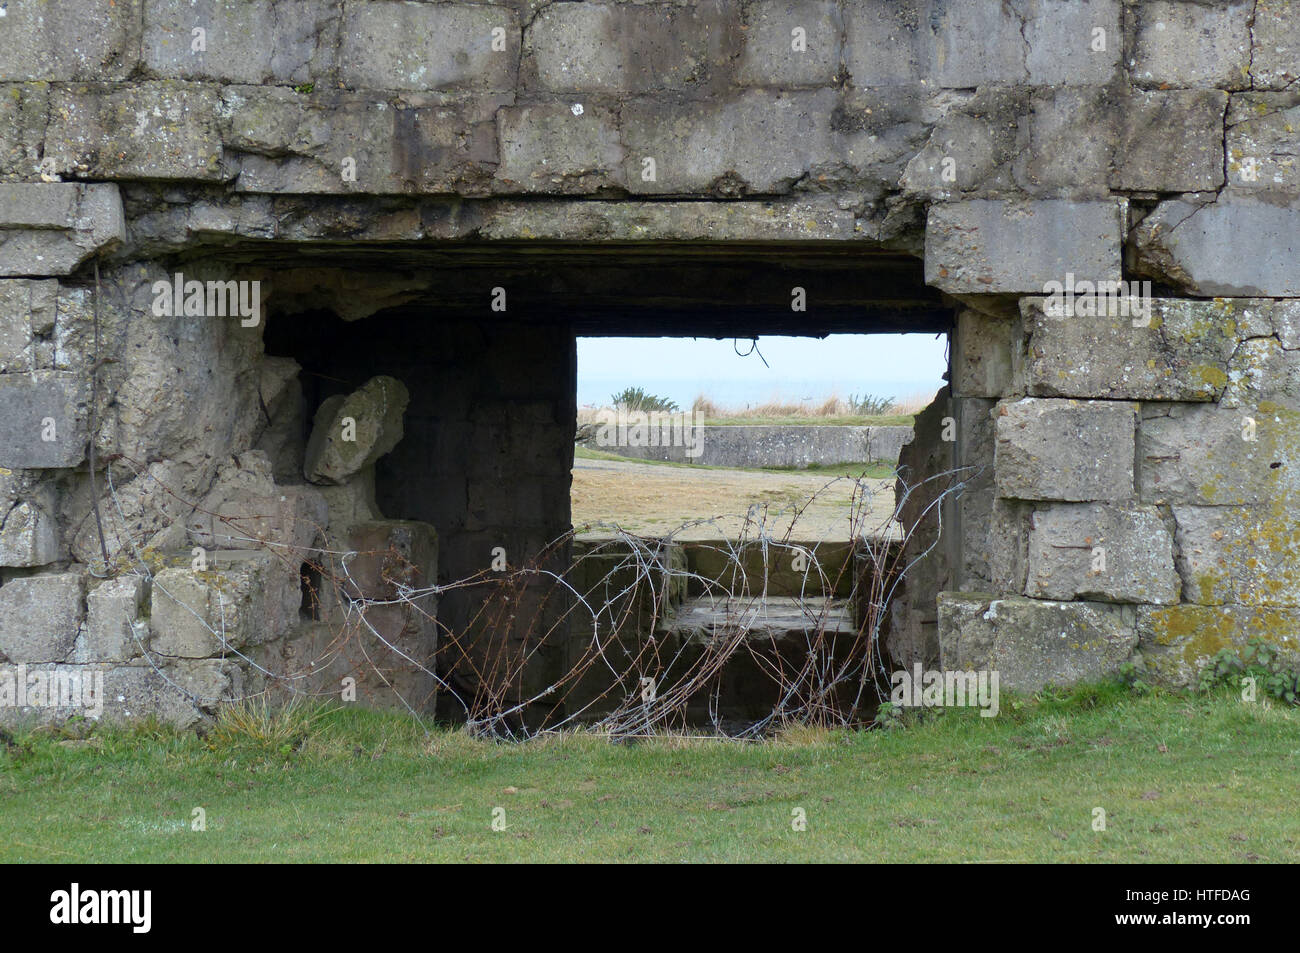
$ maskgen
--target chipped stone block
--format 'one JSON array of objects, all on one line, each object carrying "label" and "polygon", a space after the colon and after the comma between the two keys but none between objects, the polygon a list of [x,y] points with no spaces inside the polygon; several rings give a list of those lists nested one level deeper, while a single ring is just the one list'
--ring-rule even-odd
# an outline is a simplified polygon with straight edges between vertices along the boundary
[{"label": "chipped stone block", "polygon": [[0,183],[0,277],[62,275],[69,274],[98,250],[111,247],[125,240],[125,226],[121,199],[116,185],[107,183],[84,184],[62,183]]},{"label": "chipped stone block", "polygon": [[1047,281],[1064,281],[1068,273],[1094,281],[1121,279],[1120,254],[1123,205],[1116,201],[1076,202],[1056,199],[1028,202],[986,199],[936,204],[930,208],[925,237],[925,282],[950,293],[997,293],[1042,294]]},{"label": "chipped stone block", "polygon": [[[302,93],[283,87],[223,86],[222,114],[229,117],[229,131],[224,131],[223,176],[234,177],[237,191],[252,193],[377,193],[452,192],[463,195],[487,193],[497,161],[494,111],[499,102],[493,95],[444,106],[387,102],[369,93],[330,90]],[[419,220],[406,214],[383,222],[401,238],[420,237]]]},{"label": "chipped stone block", "polygon": [[[184,543],[184,522],[194,507],[184,499],[186,467],[174,461],[166,460],[150,464],[138,477],[116,484],[115,490],[101,487],[100,522],[96,522],[93,511],[88,504],[75,529],[71,544],[72,556],[79,561],[98,568],[103,561],[102,549],[106,547],[110,564],[131,565],[136,558],[147,550],[168,550]],[[100,539],[100,525],[103,529],[103,548]]]},{"label": "chipped stone block", "polygon": [[1300,297],[1300,198],[1274,202],[1228,190],[1216,203],[1198,204],[1182,200],[1164,201],[1134,229],[1137,265],[1143,273],[1162,278],[1191,295],[1206,297]]},{"label": "chipped stone block", "polygon": [[1077,298],[1073,315],[1063,299],[1023,298],[1020,306],[1029,337],[1028,356],[1029,392],[1036,396],[1073,397],[1171,401],[1210,401],[1221,397],[1228,382],[1229,363],[1241,336],[1252,330],[1268,333],[1271,302],[1148,299],[1144,302],[1127,296],[1100,295]]},{"label": "chipped stone block", "polygon": [[73,650],[84,612],[83,580],[77,572],[62,572],[12,578],[0,586],[0,655],[12,662],[58,662],[68,659]]},{"label": "chipped stone block", "polygon": [[1207,4],[1184,2],[1180,0],[1150,0],[1134,7],[1137,14],[1137,33],[1130,72],[1137,84],[1147,87],[1214,87],[1233,90],[1250,86],[1249,68],[1251,59],[1250,25],[1254,6],[1253,0],[1232,0],[1222,3]]},{"label": "chipped stone block", "polygon": [[1138,406],[1131,403],[1030,398],[1000,404],[996,412],[995,481],[999,497],[1031,500],[1090,501],[1116,502],[1134,498],[1134,438]]},{"label": "chipped stone block", "polygon": [[1283,655],[1300,665],[1300,609],[1231,605],[1209,606],[1182,604],[1166,606],[1138,606],[1136,624],[1143,667],[1155,682],[1177,688],[1195,687],[1200,670],[1220,651],[1226,649],[1243,650],[1254,639],[1258,638],[1277,647]]},{"label": "chipped stone block", "polygon": [[299,375],[301,368],[297,361],[289,358],[266,357],[263,361],[259,396],[270,422],[253,447],[267,454],[270,461],[274,481],[281,485],[298,483],[303,479],[302,466],[305,454],[307,411],[302,384]]},{"label": "chipped stone block", "polygon": [[283,559],[264,551],[218,551],[207,554],[207,570],[197,571],[188,566],[162,569],[156,573],[151,593],[150,649],[161,655],[188,658],[205,658],[281,637],[297,622],[302,598],[297,559]]},{"label": "chipped stone block", "polygon": [[1174,568],[1173,534],[1155,507],[1117,507],[1099,503],[1054,505],[1033,510],[1028,548],[1028,576],[1025,594],[1033,598],[1131,603],[1169,604],[1180,600],[1180,579]]},{"label": "chipped stone block", "polygon": [[408,391],[402,382],[392,377],[377,376],[349,395],[337,395],[324,401],[315,416],[312,433],[307,445],[304,475],[313,483],[338,484],[359,472],[395,447],[403,435],[403,415],[409,401]]},{"label": "chipped stone block", "polygon": [[[422,91],[465,86],[481,90],[511,90],[515,84],[515,72],[519,57],[520,26],[517,13],[508,6],[464,3],[364,2],[349,0],[344,5],[344,18],[339,55],[340,79],[347,87],[361,89]],[[502,49],[494,49],[494,30],[498,44]]]},{"label": "chipped stone block", "polygon": [[83,628],[85,661],[94,662],[124,662],[141,655],[148,632],[143,610],[147,602],[148,586],[144,576],[128,574],[103,581],[88,592],[86,621]]},{"label": "chipped stone block", "polygon": [[195,545],[212,549],[266,548],[285,559],[305,559],[321,536],[328,521],[328,507],[325,499],[315,487],[303,485],[277,486],[273,480],[271,462],[261,451],[253,450],[241,454],[221,469],[212,488],[195,509],[187,522],[188,536]]},{"label": "chipped stone block", "polygon": [[1206,606],[1233,603],[1255,606],[1300,606],[1300,529],[1291,512],[1279,502],[1269,507],[1218,506],[1214,507],[1173,506],[1173,514],[1177,524],[1178,568],[1183,579],[1185,600]]},{"label": "chipped stone block", "polygon": [[1098,680],[1114,672],[1131,657],[1137,642],[1134,607],[1092,602],[1051,602],[1020,597],[998,598],[986,594],[941,592],[938,597],[940,656],[942,668],[949,671],[987,670],[999,672],[1000,688],[1020,692],[1034,692],[1049,684],[1061,686]]},{"label": "chipped stone block", "polygon": [[88,443],[88,384],[83,376],[68,372],[43,371],[27,375],[0,375],[0,467],[12,469],[74,468],[84,460]]},{"label": "chipped stone block", "polygon": [[624,152],[620,143],[613,112],[598,106],[590,106],[577,113],[570,103],[502,107],[497,116],[500,159],[497,180],[501,186],[531,192],[556,193],[587,193],[603,187],[625,185]]},{"label": "chipped stone block", "polygon": [[[59,554],[58,527],[49,509],[26,499],[15,504],[0,516],[0,567],[38,567],[57,561]],[[5,502],[0,498],[0,507]]]}]

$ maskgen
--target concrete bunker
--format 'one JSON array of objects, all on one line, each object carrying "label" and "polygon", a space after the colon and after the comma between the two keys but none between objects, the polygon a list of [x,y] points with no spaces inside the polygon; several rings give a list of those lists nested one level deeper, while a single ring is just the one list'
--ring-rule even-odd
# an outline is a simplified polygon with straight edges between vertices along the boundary
[{"label": "concrete bunker", "polygon": [[[386,631],[421,633],[465,597],[448,591],[419,611],[407,602],[438,533],[438,566],[475,566],[486,543],[526,553],[559,528],[572,387],[534,394],[527,370],[571,375],[571,339],[589,325],[654,326],[657,333],[795,332],[932,323],[953,331],[950,391],[921,418],[908,465],[918,478],[968,466],[973,482],[927,511],[937,523],[891,617],[890,657],[959,670],[997,668],[1007,689],[1099,678],[1131,660],[1153,681],[1186,686],[1213,653],[1261,636],[1294,654],[1300,614],[1296,416],[1300,411],[1300,211],[1295,52],[1300,3],[893,0],[405,3],[386,0],[285,4],[9,0],[0,65],[0,705],[2,718],[70,712],[10,702],[20,672],[103,673],[108,715],[155,713],[184,723],[306,666],[293,653],[343,660],[341,647],[285,637],[331,613],[298,555],[238,548],[264,538],[296,550],[329,548],[330,499],[367,469],[329,458],[321,485],[276,477],[298,367],[283,357],[311,347],[311,325],[426,309],[477,328],[433,344],[474,355],[461,424],[438,432],[449,460],[478,432],[530,453],[476,459],[477,476],[388,480],[384,467],[418,445],[401,440],[374,461],[377,507],[410,502],[409,520],[369,520],[347,593],[383,604]],[[153,287],[181,272],[194,281],[260,281],[271,321],[155,312]],[[403,427],[429,428],[425,382],[353,367],[321,397],[407,397]],[[1150,279],[1146,315],[1050,305],[1049,288]],[[462,501],[463,522],[422,522],[442,492]],[[201,25],[212,45],[197,57],[174,39]],[[809,288],[809,312],[790,312],[790,288]],[[414,653],[396,642],[384,649],[409,672]],[[347,341],[358,361],[373,341]]]}]

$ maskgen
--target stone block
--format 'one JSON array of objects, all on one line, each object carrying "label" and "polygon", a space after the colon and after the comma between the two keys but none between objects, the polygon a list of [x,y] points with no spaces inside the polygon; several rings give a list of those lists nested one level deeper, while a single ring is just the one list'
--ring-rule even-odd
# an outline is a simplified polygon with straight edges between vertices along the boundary
[{"label": "stone block", "polygon": [[1032,398],[999,404],[996,412],[995,481],[999,497],[1031,500],[1088,501],[1118,502],[1134,498],[1134,457],[1137,405],[1123,402],[1057,400]]},{"label": "stone block", "polygon": [[1252,606],[1300,606],[1300,528],[1289,509],[1279,501],[1268,507],[1217,506],[1213,507],[1173,506],[1173,514],[1177,524],[1178,568],[1183,579],[1185,600],[1203,605],[1238,604]]},{"label": "stone block", "polygon": [[951,194],[1014,188],[1012,159],[1017,155],[1017,121],[1026,110],[1024,96],[1000,89],[982,90],[962,112],[950,114],[935,124],[924,148],[910,159],[898,182],[906,191],[946,198]]},{"label": "stone block", "polygon": [[1167,606],[1142,606],[1137,608],[1137,630],[1143,666],[1149,678],[1159,684],[1176,688],[1194,687],[1201,669],[1222,649],[1244,650],[1251,640],[1257,638],[1275,645],[1282,653],[1300,664],[1300,610],[1232,605],[1208,606],[1182,604]]},{"label": "stone block", "polygon": [[1030,693],[1049,685],[1064,686],[1080,682],[1096,681],[1116,672],[1131,657],[1137,644],[1135,607],[1093,602],[1051,602],[1020,597],[996,598],[986,594],[941,592],[938,597],[940,660],[945,671],[989,670],[999,672],[1000,689]]},{"label": "stone block", "polygon": [[1293,0],[1262,0],[1254,5],[1253,20],[1251,31],[1253,44],[1250,71],[1254,89],[1282,90],[1292,86],[1300,76],[1300,4]]},{"label": "stone block", "polygon": [[1023,392],[1024,385],[1018,378],[1017,372],[1023,365],[1023,335],[1021,322],[983,314],[970,309],[962,309],[958,313],[951,359],[954,395],[960,397],[1000,398]]},{"label": "stone block", "polygon": [[[288,88],[230,86],[222,88],[222,115],[229,118],[224,133],[223,175],[238,176],[235,185],[240,192],[369,193],[453,192],[464,195],[486,193],[497,163],[495,123],[491,119],[500,97],[487,95],[461,104],[425,104],[421,96],[416,103],[379,101],[372,94],[334,90],[300,93]],[[402,238],[419,236],[418,219],[403,224],[416,227],[403,233]],[[360,298],[345,298],[345,306],[356,307]]]},{"label": "stone block", "polygon": [[1038,599],[1085,600],[1105,602],[1165,604],[1178,602],[1181,582],[1174,566],[1173,533],[1155,507],[1145,506],[1120,507],[1098,503],[1062,504],[1035,509],[1031,515],[1026,595]]},{"label": "stone block", "polygon": [[1078,202],[1054,199],[1031,202],[980,199],[933,205],[929,211],[925,237],[925,282],[950,293],[992,294],[996,293],[1041,294],[1047,281],[1064,281],[1068,272],[1093,281],[1121,279],[1120,253],[1123,205],[1115,201]]},{"label": "stone block", "polygon": [[1139,491],[1142,502],[1206,506],[1261,505],[1294,498],[1300,493],[1300,453],[1292,415],[1210,406],[1176,405],[1145,407],[1138,437]]},{"label": "stone block", "polygon": [[298,483],[303,479],[302,468],[305,455],[307,410],[300,376],[301,366],[291,358],[266,357],[263,361],[259,393],[260,399],[269,421],[253,448],[266,453],[270,462],[274,481],[281,485]]},{"label": "stone block", "polygon": [[1265,93],[1248,93],[1235,95],[1227,117],[1226,140],[1228,184],[1234,189],[1246,192],[1274,192],[1282,195],[1300,193],[1300,101],[1300,92],[1283,94]]},{"label": "stone block", "polygon": [[1229,365],[1228,380],[1220,404],[1223,408],[1240,410],[1256,419],[1276,417],[1280,423],[1284,417],[1292,426],[1296,414],[1300,411],[1300,354],[1283,348],[1279,341],[1271,337],[1256,337],[1242,342]]},{"label": "stone block", "polygon": [[566,103],[501,108],[497,115],[500,163],[496,179],[501,187],[514,190],[548,193],[589,193],[601,188],[625,186],[624,152],[619,140],[615,113],[602,107],[590,106],[575,114],[574,107]]},{"label": "stone block", "polygon": [[[1028,392],[1036,396],[1172,401],[1211,401],[1221,397],[1228,383],[1229,364],[1240,338],[1253,329],[1267,332],[1271,303],[1243,301],[1193,301],[1174,299],[1136,299],[1101,293],[1077,296],[1073,312],[1063,294],[1056,299],[1022,298],[1021,309],[1028,336]],[[1141,313],[1149,303],[1150,314]]]},{"label": "stone block", "polygon": [[45,369],[36,339],[54,329],[57,288],[57,281],[45,280],[12,279],[0,281],[0,374]]},{"label": "stone block", "polygon": [[84,613],[84,592],[82,577],[73,571],[11,578],[0,587],[0,655],[11,662],[60,662],[68,659],[72,653]]},{"label": "stone block", "polygon": [[1110,187],[1119,190],[1170,192],[1211,191],[1224,185],[1224,118],[1229,96],[1225,91],[1203,89],[1135,92],[1116,105],[1122,118],[1113,171],[1109,178]]},{"label": "stone block", "polygon": [[125,224],[120,196],[116,185],[107,183],[84,184],[62,183],[0,183],[0,277],[62,275],[69,274],[96,251],[112,247],[125,240]]},{"label": "stone block", "polygon": [[1164,279],[1189,294],[1202,297],[1300,297],[1300,197],[1284,202],[1274,202],[1228,190],[1218,201],[1204,205],[1181,200],[1164,201],[1134,229],[1137,267],[1145,274]]},{"label": "stone block", "polygon": [[85,660],[91,662],[124,662],[141,655],[148,638],[148,627],[143,610],[147,602],[149,588],[144,576],[128,574],[103,581],[88,592],[86,621],[83,628]]},{"label": "stone block", "polygon": [[[1064,191],[1076,196],[1109,197],[1108,180],[1114,162],[1120,117],[1112,87],[1078,86],[1034,87],[1030,99],[1030,110],[1014,124],[1021,132],[1016,141],[1016,151],[1010,163],[1020,190],[1033,194],[1059,194]],[[1089,135],[1081,136],[1080,129],[1089,129]]]},{"label": "stone block", "polygon": [[853,85],[864,88],[909,86],[918,83],[927,72],[934,55],[932,27],[925,22],[923,3],[888,0],[844,0],[843,9],[845,28],[844,61]]},{"label": "stone block", "polygon": [[[747,19],[743,55],[740,62],[738,78],[743,85],[792,87],[832,85],[840,63],[843,20],[839,4],[828,0],[761,0],[745,8]],[[801,49],[795,30],[803,30]]]},{"label": "stone block", "polygon": [[380,600],[397,599],[402,588],[419,588],[432,585],[437,578],[438,556],[437,531],[429,524],[416,521],[377,520],[352,526],[348,539],[348,549],[358,554],[346,562],[345,589],[352,597]]},{"label": "stone block", "polygon": [[185,541],[185,521],[194,507],[186,501],[185,477],[188,469],[174,461],[160,461],[149,465],[138,477],[116,484],[115,492],[101,486],[100,519],[98,525],[88,502],[74,531],[71,546],[72,556],[79,561],[98,568],[103,561],[100,533],[102,523],[103,540],[111,565],[130,566],[139,555],[180,547]]},{"label": "stone block", "polygon": [[403,415],[409,401],[408,391],[402,382],[392,377],[377,376],[349,395],[337,395],[326,400],[317,411],[306,450],[304,473],[308,480],[316,483],[337,484],[356,474],[393,449],[403,436]]},{"label": "stone block", "polygon": [[88,386],[84,377],[68,372],[43,371],[27,375],[0,375],[0,467],[16,469],[71,468],[84,461],[88,442]]},{"label": "stone block", "polygon": [[[942,88],[968,88],[996,84],[1009,85],[1026,83],[1029,79],[1024,22],[1011,4],[947,3],[928,3],[929,21],[918,26],[921,31],[928,31],[933,38],[933,56],[928,65],[927,73],[930,81]],[[1040,54],[1046,54],[1052,38],[1046,34],[1040,45]],[[1036,64],[1040,69],[1046,64],[1040,58]]]},{"label": "stone block", "polygon": [[[335,65],[333,55],[339,41],[339,5],[306,0],[204,0],[183,4],[168,0],[144,0],[143,60],[149,72],[164,78],[258,84],[262,83],[301,84],[322,80]],[[203,28],[203,49],[194,49],[194,28]]]},{"label": "stone block", "polygon": [[195,545],[211,549],[234,549],[265,548],[286,559],[306,560],[323,535],[329,516],[326,500],[317,488],[305,485],[278,486],[274,483],[270,461],[259,451],[247,451],[222,468],[213,487],[201,501],[188,521],[187,527],[190,539]]},{"label": "stone block", "polygon": [[541,9],[528,27],[524,47],[524,82],[552,92],[634,93],[716,87],[740,51],[740,33],[735,22],[735,8],[723,0],[708,0],[681,6],[592,2],[577,4],[551,4]]},{"label": "stone block", "polygon": [[[52,513],[52,506],[43,506],[31,500],[20,500],[0,515],[0,567],[37,567],[46,565],[58,559],[59,553],[58,527]],[[0,507],[5,506],[5,501],[0,498]]]},{"label": "stone block", "polygon": [[141,0],[87,0],[74,4],[53,4],[39,0],[9,0],[2,26],[4,40],[0,47],[0,81],[62,81],[75,80],[120,81],[126,79],[136,64],[140,48],[138,26],[141,14]]},{"label": "stone block", "polygon": [[1120,1],[1115,0],[1032,0],[1025,5],[1026,14],[1023,29],[1024,41],[1028,47],[1025,59],[1030,85],[1105,85],[1114,77],[1120,66],[1123,43]]},{"label": "stone block", "polygon": [[51,92],[51,121],[46,137],[46,154],[57,172],[100,178],[215,180],[221,178],[221,142],[217,124],[221,104],[219,89],[212,85],[164,81],[135,83],[119,86],[60,86]]},{"label": "stone block", "polygon": [[1251,40],[1250,25],[1255,5],[1251,0],[1231,0],[1221,3],[1206,4],[1173,0],[1150,0],[1134,7],[1137,17],[1137,31],[1130,72],[1136,84],[1147,87],[1215,87],[1232,90],[1247,88],[1250,84]]},{"label": "stone block", "polygon": [[469,3],[369,2],[346,0],[339,56],[340,80],[349,88],[360,89],[421,91],[468,86],[480,91],[513,89],[519,57],[520,24],[517,13],[508,6]]},{"label": "stone block", "polygon": [[[838,94],[832,89],[785,92],[750,90],[726,99],[719,98],[685,111],[673,103],[651,100],[625,104],[620,114],[626,154],[628,188],[637,194],[706,192],[718,197],[731,198],[750,193],[788,193],[795,182],[820,168],[828,168],[839,162],[830,122]],[[655,180],[643,179],[647,158],[654,160]]]},{"label": "stone block", "polygon": [[298,619],[302,598],[298,559],[286,559],[264,551],[216,551],[207,555],[207,570],[196,571],[189,566],[162,569],[155,574],[150,599],[150,649],[160,655],[187,658],[201,658],[231,654],[248,644],[256,644],[282,637]]}]

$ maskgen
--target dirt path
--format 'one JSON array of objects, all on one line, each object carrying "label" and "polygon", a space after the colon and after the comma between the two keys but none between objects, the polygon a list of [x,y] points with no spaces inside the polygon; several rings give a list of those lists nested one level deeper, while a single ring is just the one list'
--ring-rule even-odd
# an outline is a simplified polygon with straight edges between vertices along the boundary
[{"label": "dirt path", "polygon": [[[766,526],[779,539],[794,524],[792,538],[804,541],[849,538],[854,480],[822,474],[691,468],[580,458],[574,461],[572,497],[574,527],[582,534],[586,525],[599,522],[616,523],[627,531],[643,535],[669,534],[691,521],[708,520],[674,534],[680,539],[734,538],[740,534],[747,510],[754,506],[754,519],[763,519],[766,504]],[[894,509],[893,480],[868,479],[861,482],[870,495],[862,509],[860,531],[878,532]],[[594,527],[589,532],[605,536],[609,531]]]}]

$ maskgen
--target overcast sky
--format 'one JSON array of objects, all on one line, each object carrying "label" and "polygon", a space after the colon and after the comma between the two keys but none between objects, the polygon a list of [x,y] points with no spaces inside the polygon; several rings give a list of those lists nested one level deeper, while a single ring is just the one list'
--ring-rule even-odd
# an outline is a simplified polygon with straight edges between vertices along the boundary
[{"label": "overcast sky", "polygon": [[790,400],[821,400],[833,393],[905,398],[939,389],[946,366],[946,336],[929,334],[877,335],[835,335],[822,339],[803,337],[760,337],[758,348],[769,367],[755,354],[741,357],[750,350],[751,341],[678,338],[580,338],[578,342],[578,404],[602,404],[623,387],[637,387],[687,406],[700,392],[725,405],[767,401],[775,396]]}]

